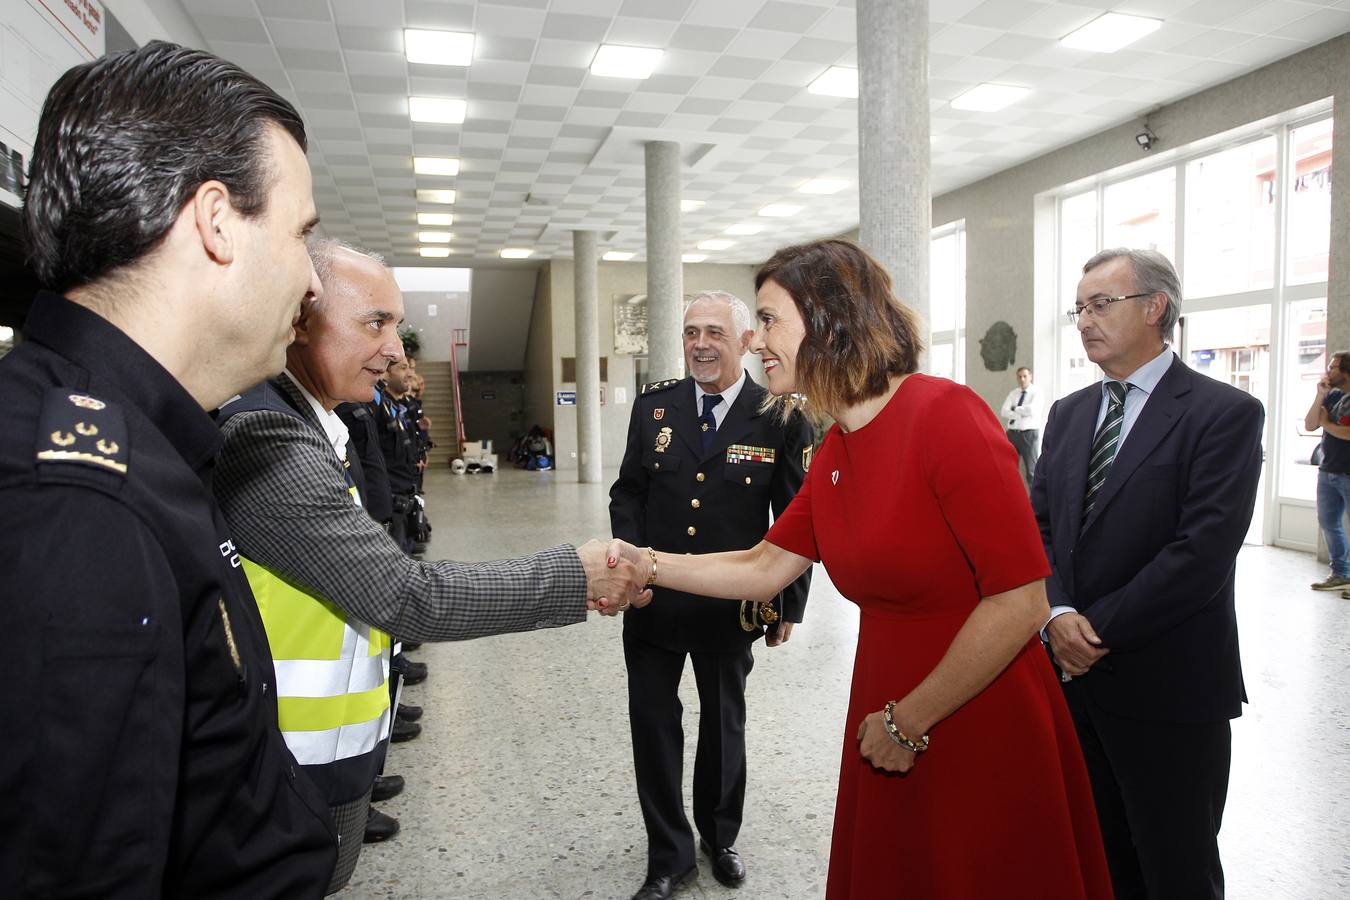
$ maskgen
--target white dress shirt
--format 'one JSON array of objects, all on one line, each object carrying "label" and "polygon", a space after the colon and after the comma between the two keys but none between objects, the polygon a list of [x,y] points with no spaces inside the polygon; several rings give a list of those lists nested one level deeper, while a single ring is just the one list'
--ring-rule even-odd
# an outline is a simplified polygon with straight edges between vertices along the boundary
[{"label": "white dress shirt", "polygon": [[1000,409],[1000,418],[1005,430],[1040,430],[1042,426],[1043,414],[1040,393],[1034,382],[1025,389],[1025,398],[1023,398],[1023,389],[1019,387],[1011,390]]},{"label": "white dress shirt", "polygon": [[[319,402],[289,370],[284,370],[283,374],[287,377],[309,404],[322,427],[339,461],[347,466],[347,449],[350,436],[347,426],[336,413],[325,409]],[[358,492],[353,488],[352,496],[358,506],[361,502]]]}]

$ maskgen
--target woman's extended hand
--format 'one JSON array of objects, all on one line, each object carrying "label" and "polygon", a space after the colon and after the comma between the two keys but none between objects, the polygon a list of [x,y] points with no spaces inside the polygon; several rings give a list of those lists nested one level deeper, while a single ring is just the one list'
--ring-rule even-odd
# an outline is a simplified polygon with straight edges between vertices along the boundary
[{"label": "woman's extended hand", "polygon": [[916,754],[896,743],[887,732],[882,711],[878,710],[867,715],[858,729],[857,737],[860,742],[860,753],[876,768],[886,771],[906,773],[915,765]]}]

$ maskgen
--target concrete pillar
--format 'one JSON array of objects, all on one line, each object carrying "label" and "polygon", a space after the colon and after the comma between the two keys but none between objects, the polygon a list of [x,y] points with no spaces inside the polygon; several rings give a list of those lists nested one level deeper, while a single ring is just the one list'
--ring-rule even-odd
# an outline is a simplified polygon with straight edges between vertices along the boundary
[{"label": "concrete pillar", "polygon": [[601,481],[602,445],[600,390],[600,350],[597,267],[597,237],[595,231],[573,231],[574,254],[574,290],[575,356],[576,360],[578,477],[580,483],[597,483]]},{"label": "concrete pillar", "polygon": [[929,95],[928,86],[929,0],[857,0],[859,78],[859,147],[860,244],[890,271],[898,297],[921,315],[928,340],[930,232],[931,228]]},{"label": "concrete pillar", "polygon": [[681,213],[681,176],[680,145],[676,142],[659,141],[645,143],[647,259],[648,355],[649,381],[684,377],[681,333],[683,317]]}]

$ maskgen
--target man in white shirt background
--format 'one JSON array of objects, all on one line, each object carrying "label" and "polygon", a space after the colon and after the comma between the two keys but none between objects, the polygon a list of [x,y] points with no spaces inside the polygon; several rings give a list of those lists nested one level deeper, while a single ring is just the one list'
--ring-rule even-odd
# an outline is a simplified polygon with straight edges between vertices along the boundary
[{"label": "man in white shirt background", "polygon": [[1040,440],[1043,412],[1039,391],[1033,383],[1033,374],[1029,368],[1023,366],[1016,371],[1018,387],[1010,391],[1002,405],[1000,415],[1009,440],[1017,451],[1024,470],[1025,483],[1029,486],[1034,475],[1039,454]]}]

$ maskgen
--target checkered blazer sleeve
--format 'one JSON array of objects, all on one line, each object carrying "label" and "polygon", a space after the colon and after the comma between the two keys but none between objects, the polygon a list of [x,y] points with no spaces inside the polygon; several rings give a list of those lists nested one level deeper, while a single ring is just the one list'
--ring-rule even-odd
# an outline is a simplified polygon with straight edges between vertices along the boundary
[{"label": "checkered blazer sleeve", "polygon": [[434,641],[455,640],[571,624],[585,619],[586,576],[576,550],[565,544],[522,558],[483,563],[421,562],[409,558],[366,512],[354,504],[331,446],[315,429],[292,416],[265,410],[236,414],[221,427],[226,440],[216,465],[213,487],[239,552],[249,559],[341,607],[353,617],[405,639]]}]

